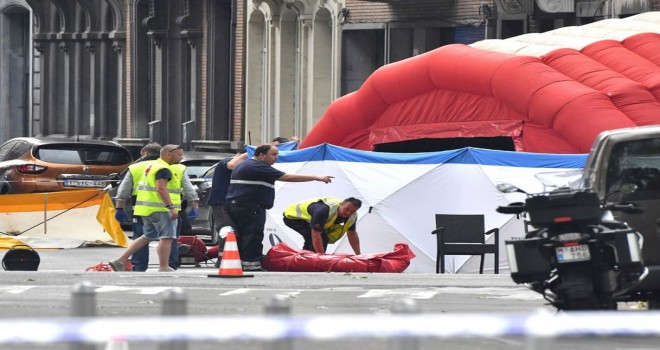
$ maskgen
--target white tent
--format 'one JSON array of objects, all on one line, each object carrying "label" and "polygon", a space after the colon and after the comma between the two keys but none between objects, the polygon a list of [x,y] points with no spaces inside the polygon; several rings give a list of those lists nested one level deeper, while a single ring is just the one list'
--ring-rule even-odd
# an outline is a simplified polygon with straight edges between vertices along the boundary
[{"label": "white tent", "polygon": [[[314,197],[329,196],[341,199],[352,196],[363,200],[357,225],[363,254],[392,251],[395,243],[407,243],[416,255],[406,272],[435,272],[436,238],[430,232],[435,229],[435,214],[485,214],[486,230],[497,227],[501,228],[500,269],[506,271],[508,266],[504,252],[503,239],[523,236],[523,223],[514,216],[500,214],[495,211],[497,206],[525,199],[523,194],[501,194],[495,187],[496,183],[508,182],[530,193],[543,191],[544,187],[534,176],[539,173],[577,171],[585,165],[586,155],[559,155],[497,151],[469,148],[451,151],[407,154],[366,152],[327,145],[281,153],[275,167],[288,173],[331,175],[336,178],[328,185],[318,182],[298,183],[276,182],[276,203],[268,212],[265,231],[264,250],[270,249],[269,235],[274,233],[292,247],[302,248],[303,239],[299,234],[285,226],[282,220],[282,213],[285,207],[292,203]],[[447,272],[478,273],[478,260],[460,256],[447,258]],[[328,252],[353,253],[345,237],[328,248]],[[492,272],[492,255],[487,255],[485,272]]]}]

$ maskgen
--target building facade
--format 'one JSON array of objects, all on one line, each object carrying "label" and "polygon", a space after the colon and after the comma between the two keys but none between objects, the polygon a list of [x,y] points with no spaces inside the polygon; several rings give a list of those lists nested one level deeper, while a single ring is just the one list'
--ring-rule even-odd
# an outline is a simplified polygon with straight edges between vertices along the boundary
[{"label": "building facade", "polygon": [[449,44],[458,43],[467,44],[487,38],[505,38],[531,32],[541,32],[565,26],[583,24],[604,18],[623,17],[650,10],[660,10],[660,0],[620,0],[598,1],[563,0],[116,0],[0,0],[0,142],[19,136],[61,136],[112,139],[129,146],[140,146],[150,140],[183,144],[189,149],[237,149],[244,143],[258,144],[267,142],[275,136],[305,136],[334,99],[354,91],[379,67]]}]

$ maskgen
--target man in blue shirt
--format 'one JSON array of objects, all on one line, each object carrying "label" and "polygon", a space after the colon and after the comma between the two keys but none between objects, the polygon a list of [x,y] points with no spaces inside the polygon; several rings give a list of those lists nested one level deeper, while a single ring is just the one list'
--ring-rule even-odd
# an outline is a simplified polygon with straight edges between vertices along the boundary
[{"label": "man in blue shirt", "polygon": [[[209,196],[208,204],[212,207],[212,213],[214,225],[212,235],[217,235],[222,227],[229,226],[234,226],[227,213],[227,201],[226,197],[230,182],[232,171],[236,166],[246,160],[248,156],[246,152],[221,160],[215,167],[212,182],[211,192]],[[217,241],[220,245],[219,250],[222,251],[223,242],[221,237],[217,236]]]},{"label": "man in blue shirt", "polygon": [[227,195],[229,215],[234,224],[239,252],[244,270],[249,271],[256,271],[261,270],[261,260],[263,256],[263,245],[264,229],[266,218],[266,210],[273,207],[275,194],[274,187],[275,181],[298,182],[321,181],[329,184],[334,176],[291,174],[287,174],[276,169],[272,166],[277,160],[279,152],[277,147],[270,145],[261,145],[256,148],[253,157],[236,166],[232,173]]}]

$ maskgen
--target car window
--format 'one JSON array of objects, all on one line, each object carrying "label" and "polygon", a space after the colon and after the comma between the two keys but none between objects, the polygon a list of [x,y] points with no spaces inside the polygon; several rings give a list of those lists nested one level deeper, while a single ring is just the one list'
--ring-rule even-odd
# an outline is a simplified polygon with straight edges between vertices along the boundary
[{"label": "car window", "polygon": [[197,178],[201,177],[207,170],[218,162],[217,160],[189,160],[187,161],[182,161],[182,164],[186,165],[187,169],[186,170],[187,175],[191,178]]},{"label": "car window", "polygon": [[22,141],[16,141],[16,143],[7,156],[8,160],[12,159],[16,159],[28,152],[32,145],[28,142]]},{"label": "car window", "polygon": [[28,151],[30,147],[29,143],[22,141],[17,140],[13,141],[10,140],[6,143],[0,148],[0,161],[17,159]]},{"label": "car window", "polygon": [[8,160],[12,158],[7,158],[7,156],[14,145],[15,145],[16,141],[8,141],[0,147],[0,161]]},{"label": "car window", "polygon": [[215,170],[217,167],[218,166],[213,166],[205,172],[201,177],[202,177],[206,179],[210,180],[213,178]]},{"label": "car window", "polygon": [[638,186],[638,190],[633,194],[636,196],[647,196],[652,194],[648,192],[656,192],[655,197],[660,189],[660,139],[647,139],[619,143],[613,147],[608,167],[606,183],[607,183],[608,192],[615,192],[622,184],[634,184]]},{"label": "car window", "polygon": [[129,153],[125,149],[117,147],[100,145],[60,144],[52,144],[40,146],[35,153],[35,157],[46,162],[66,164],[104,165],[123,165],[129,163],[131,160]]}]

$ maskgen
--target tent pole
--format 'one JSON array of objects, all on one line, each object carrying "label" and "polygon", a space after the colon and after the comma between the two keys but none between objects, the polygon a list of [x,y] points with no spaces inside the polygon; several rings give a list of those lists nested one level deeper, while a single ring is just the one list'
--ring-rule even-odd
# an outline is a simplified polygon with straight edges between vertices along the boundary
[{"label": "tent pole", "polygon": [[48,195],[47,193],[44,193],[44,231],[44,235],[47,234],[47,221]]}]

